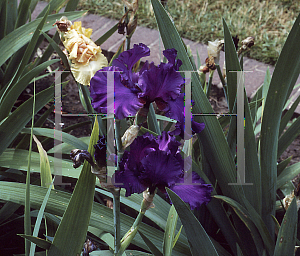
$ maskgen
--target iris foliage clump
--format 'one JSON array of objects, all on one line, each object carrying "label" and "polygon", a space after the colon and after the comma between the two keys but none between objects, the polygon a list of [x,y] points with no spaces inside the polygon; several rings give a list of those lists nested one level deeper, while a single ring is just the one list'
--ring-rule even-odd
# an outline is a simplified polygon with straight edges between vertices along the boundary
[{"label": "iris foliage clump", "polygon": [[[291,179],[300,173],[300,163],[289,165],[290,158],[277,162],[284,151],[300,133],[299,118],[292,119],[300,98],[290,98],[300,71],[300,54],[298,47],[300,36],[300,16],[296,19],[278,59],[273,75],[267,71],[264,82],[249,102],[245,96],[242,104],[236,96],[247,95],[242,82],[237,79],[243,70],[243,55],[255,42],[251,34],[240,43],[231,34],[225,19],[223,19],[223,39],[210,42],[205,66],[192,58],[166,9],[158,0],[150,0],[164,46],[165,61],[157,65],[147,62],[141,64],[140,59],[150,55],[149,47],[143,44],[131,45],[130,39],[138,23],[138,1],[124,1],[125,13],[118,23],[94,43],[90,38],[91,30],[82,27],[80,22],[71,22],[84,14],[75,10],[79,1],[68,1],[64,14],[50,14],[60,10],[64,1],[52,0],[35,21],[28,19],[37,2],[22,0],[19,5],[17,1],[1,1],[0,45],[4,52],[0,57],[1,94],[0,103],[0,200],[0,228],[5,231],[0,237],[0,252],[5,255],[19,254],[28,255],[215,255],[294,255],[300,243],[298,214],[299,202],[299,189],[295,189]],[[89,137],[77,138],[67,132],[86,124],[80,123],[62,130],[58,122],[54,130],[42,126],[54,109],[53,100],[54,91],[56,108],[60,103],[56,93],[66,84],[65,78],[70,74],[77,80],[81,102],[89,116],[92,133]],[[218,75],[221,80],[229,111],[228,115],[216,116],[209,102],[213,75]],[[59,60],[48,60],[55,49],[63,63],[63,72],[49,88],[39,90],[34,83],[48,74],[40,76],[41,72]],[[117,53],[108,61],[99,46],[117,30],[126,36]],[[19,105],[14,104],[30,82],[34,82],[33,93],[28,100]],[[35,54],[44,38],[50,44],[43,54]],[[222,48],[225,52],[225,65],[221,71],[218,54]],[[52,39],[47,33],[56,24],[57,32]],[[47,104],[51,107],[41,115],[35,114]],[[240,108],[244,109],[242,118],[236,116]],[[59,46],[60,42],[67,49],[63,52]],[[246,169],[239,169],[241,162]],[[208,82],[204,73],[209,73]],[[241,161],[240,152],[245,153]]]}]

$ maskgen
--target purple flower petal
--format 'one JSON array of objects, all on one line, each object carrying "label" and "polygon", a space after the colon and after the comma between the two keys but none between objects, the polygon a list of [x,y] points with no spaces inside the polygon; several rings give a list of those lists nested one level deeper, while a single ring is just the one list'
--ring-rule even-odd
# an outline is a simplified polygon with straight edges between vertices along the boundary
[{"label": "purple flower petal", "polygon": [[170,100],[170,99],[174,99],[180,94],[180,90],[182,85],[184,81],[180,74],[172,67],[174,66],[170,64],[160,63],[159,67],[153,66],[148,70],[144,71],[139,78],[138,82],[140,87],[143,92],[138,96],[144,99],[148,102],[152,102],[160,99],[166,102]]},{"label": "purple flower petal", "polygon": [[176,60],[177,54],[177,49],[176,51],[173,47],[172,49],[167,49],[163,51],[163,55],[166,57],[169,62],[169,63],[173,65],[175,70],[178,71],[180,66],[182,65],[182,61],[180,59]]},{"label": "purple flower petal", "polygon": [[163,131],[161,135],[156,138],[156,140],[159,145],[159,149],[166,152],[171,154],[174,155],[177,153],[178,149],[178,147],[182,144],[176,140],[174,136],[170,136],[167,132]]},{"label": "purple flower petal", "polygon": [[[114,77],[114,97],[115,95],[114,103],[109,106],[110,109],[114,109],[114,113],[118,119],[122,119],[126,117],[131,115],[135,115],[136,113],[143,105],[138,98],[137,93],[132,89],[125,87],[121,82],[121,76],[119,72],[115,72]],[[92,105],[95,110],[99,113],[107,113],[107,73],[102,71],[119,71],[114,67],[107,67],[95,73],[90,83],[90,95],[92,99]]]},{"label": "purple flower petal", "polygon": [[182,172],[181,164],[177,160],[174,156],[168,154],[164,151],[155,151],[151,152],[145,157],[141,161],[144,171],[139,178],[147,187],[157,187],[162,190],[167,186],[172,186],[175,182],[177,178]]},{"label": "purple flower petal", "polygon": [[[199,208],[202,203],[207,204],[211,199],[211,193],[213,189],[211,185],[209,184],[205,184],[203,180],[199,177],[199,175],[194,172],[192,172],[192,177],[193,183],[202,183],[199,185],[189,185],[191,184],[183,185],[174,185],[169,188],[176,193],[184,202],[189,203],[190,206],[192,210],[196,208]],[[177,183],[184,183],[184,179],[182,176]]]},{"label": "purple flower petal", "polygon": [[[168,103],[168,108],[165,114],[166,116],[176,120],[178,121],[175,126],[176,129],[174,131],[170,132],[170,135],[178,135],[182,138],[184,138],[185,119],[184,106],[184,94],[182,93],[174,100],[170,100]],[[200,133],[205,127],[205,123],[198,123],[192,120],[191,121],[192,134],[196,133]]]},{"label": "purple flower petal", "polygon": [[119,68],[124,71],[125,76],[123,76],[127,79],[132,80],[132,69],[134,65],[137,61],[143,57],[151,55],[150,54],[150,49],[145,45],[141,43],[139,44],[140,45],[134,44],[133,48],[123,52],[112,62],[112,66],[115,66]]},{"label": "purple flower petal", "polygon": [[106,141],[105,136],[100,136],[99,134],[99,141],[98,139],[97,144],[94,145],[95,151],[94,156],[98,166],[101,167],[103,167],[107,165],[106,160]]},{"label": "purple flower petal", "polygon": [[126,197],[129,196],[134,193],[140,193],[146,190],[147,188],[146,186],[141,183],[139,178],[134,172],[129,170],[130,169],[126,169],[126,170],[115,172],[114,176],[116,185],[114,186],[124,188],[126,189],[126,193],[125,195]]}]

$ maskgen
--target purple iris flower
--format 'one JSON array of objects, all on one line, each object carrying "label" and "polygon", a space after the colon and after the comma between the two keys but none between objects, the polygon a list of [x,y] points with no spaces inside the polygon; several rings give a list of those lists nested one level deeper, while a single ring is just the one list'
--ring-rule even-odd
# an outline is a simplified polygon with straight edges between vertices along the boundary
[{"label": "purple iris flower", "polygon": [[[115,109],[115,114],[117,119],[122,119],[126,117],[135,115],[139,109],[143,108],[145,109],[149,108],[150,103],[155,102],[160,111],[165,111],[167,116],[178,121],[176,128],[171,134],[180,135],[183,139],[184,123],[184,103],[183,94],[180,93],[184,80],[178,71],[182,64],[181,60],[177,59],[177,51],[174,49],[168,49],[163,52],[169,63],[161,63],[158,67],[151,63],[146,62],[138,73],[133,72],[134,64],[143,57],[150,56],[150,49],[145,45],[141,43],[139,45],[135,44],[133,48],[127,51],[122,52],[112,63],[112,67],[106,67],[98,71],[91,80],[90,85],[90,95],[92,99],[92,105],[95,110],[100,113],[107,113],[107,73],[104,71],[115,71],[114,76],[114,105],[108,106],[111,109]],[[204,124],[198,124],[192,120],[192,132],[197,133],[203,130]]]},{"label": "purple iris flower", "polygon": [[115,179],[116,183],[123,183],[123,185],[117,185],[126,189],[126,193],[125,196],[129,196],[134,193],[140,193],[149,188],[150,193],[154,193],[156,188],[160,189],[163,193],[166,193],[165,186],[171,189],[176,193],[186,202],[190,204],[191,209],[197,208],[203,203],[208,203],[211,198],[212,185],[204,184],[204,181],[194,172],[192,173],[193,183],[198,183],[195,185],[175,185],[184,182],[184,174],[183,169],[184,165],[184,161],[181,156],[180,151],[177,147],[181,144],[173,137],[164,131],[161,136],[155,137],[148,133],[138,137],[134,141],[130,146],[131,150],[125,152],[122,159],[119,164],[120,170],[115,173]]},{"label": "purple iris flower", "polygon": [[181,64],[181,61],[175,59],[177,54],[175,49],[167,50],[164,53],[170,62],[168,63],[161,63],[158,67],[151,63],[146,62],[143,67],[139,72],[133,72],[133,67],[136,62],[143,57],[150,55],[150,49],[145,45],[141,43],[138,45],[135,44],[133,48],[120,54],[112,63],[112,67],[107,67],[99,70],[91,80],[90,85],[90,95],[92,99],[92,105],[95,110],[100,113],[107,113],[107,73],[104,71],[116,71],[114,75],[114,97],[114,106],[108,107],[115,110],[116,118],[121,119],[131,115],[135,115],[137,111],[145,105],[148,105],[152,102],[156,102],[157,106],[162,110],[166,108],[169,100],[174,100],[180,93],[181,87],[184,81],[180,74],[176,71]]}]

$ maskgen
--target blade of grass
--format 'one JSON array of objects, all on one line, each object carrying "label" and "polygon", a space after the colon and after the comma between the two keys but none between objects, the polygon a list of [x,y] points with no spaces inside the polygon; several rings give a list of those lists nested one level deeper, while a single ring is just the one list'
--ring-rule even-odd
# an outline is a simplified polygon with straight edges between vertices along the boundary
[{"label": "blade of grass", "polygon": [[14,104],[17,99],[20,95],[25,89],[34,77],[35,77],[43,71],[50,65],[57,62],[59,60],[50,60],[36,67],[30,71],[20,79],[17,83],[13,84],[11,88],[7,87],[5,92],[2,95],[0,100],[1,104],[0,110],[0,120],[2,120],[9,115]]},{"label": "blade of grass", "polygon": [[287,182],[297,176],[300,172],[300,162],[299,162],[285,168],[280,174],[277,179],[276,189],[280,188],[281,187]]},{"label": "blade of grass", "polygon": [[118,25],[118,23],[116,24],[104,34],[98,39],[94,42],[98,45],[100,45],[103,44],[116,30],[117,32]]},{"label": "blade of grass", "polygon": [[[61,136],[62,138],[62,142],[64,142],[74,146],[75,147],[79,149],[87,150],[88,146],[86,143],[77,138],[76,137],[64,132],[59,131],[55,131],[56,136]],[[55,139],[54,138],[54,134],[53,129],[45,128],[33,128],[33,133],[36,135],[44,136]],[[27,134],[29,133],[29,129],[28,128],[24,128],[20,131],[23,133]]]},{"label": "blade of grass", "polygon": [[[11,79],[13,71],[16,70],[16,74],[14,74],[12,83],[15,83],[22,76],[23,72],[31,57],[38,41],[40,34],[40,30],[42,30],[46,21],[49,12],[47,11],[42,19],[35,29],[35,30],[29,43],[26,48],[25,52],[22,53],[22,57],[20,61],[20,63],[16,63],[13,58],[10,62],[6,71],[6,75],[4,79],[4,84],[8,82],[8,79]],[[17,71],[15,68],[16,64],[18,66]]]},{"label": "blade of grass", "polygon": [[297,138],[300,133],[300,118],[299,116],[296,120],[279,139],[278,142],[278,147],[277,158],[279,158],[292,142]]},{"label": "blade of grass", "polygon": [[[28,122],[31,118],[30,114],[32,110],[33,98],[31,97],[19,107],[9,116],[1,122],[0,127],[0,142],[1,140],[0,156],[4,151]],[[36,95],[36,102],[35,113],[38,111],[47,103],[53,98],[53,87],[49,87]],[[16,119],[19,122],[15,122]]]},{"label": "blade of grass", "polygon": [[25,24],[28,18],[28,16],[29,12],[28,12],[31,2],[31,0],[21,0],[18,9],[18,14],[15,26],[15,28],[17,28]]},{"label": "blade of grass", "polygon": [[291,119],[296,109],[299,104],[300,100],[300,95],[299,95],[296,100],[291,107],[285,114],[281,120],[280,122],[279,135],[280,136],[281,136],[288,123]]},{"label": "blade of grass", "polygon": [[142,232],[138,231],[138,232],[144,241],[145,243],[148,247],[151,252],[156,256],[164,256],[164,254],[160,252],[160,250],[146,237],[148,236],[145,236]]}]

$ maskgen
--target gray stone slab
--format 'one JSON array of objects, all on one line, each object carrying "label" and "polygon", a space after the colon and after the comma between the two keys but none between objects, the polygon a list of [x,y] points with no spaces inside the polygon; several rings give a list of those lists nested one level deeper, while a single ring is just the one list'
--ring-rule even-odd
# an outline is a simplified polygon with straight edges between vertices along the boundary
[{"label": "gray stone slab", "polygon": [[[152,60],[155,64],[159,64],[163,58],[162,52],[164,48],[158,31],[144,27],[138,26],[131,40],[131,44],[135,44],[143,43],[149,47],[151,52],[151,57],[143,58],[142,61],[146,59],[151,62]],[[248,98],[252,95],[263,82],[267,68],[269,67],[271,75],[273,72],[275,67],[248,58],[244,58],[244,71],[250,71],[245,73],[245,86]],[[117,20],[113,20],[93,14],[88,14],[79,19],[84,27],[93,29],[92,39],[96,40],[106,32],[118,22]],[[101,45],[102,49],[108,52],[116,52],[121,43],[125,40],[125,36],[118,34],[116,31],[108,40]],[[204,63],[207,56],[207,46],[203,44],[194,42],[187,39],[183,39],[186,45],[189,45],[195,60],[197,60],[197,51],[199,53],[202,65]],[[39,2],[36,9],[32,14],[32,18],[35,18],[40,11],[46,6],[46,2]],[[221,69],[223,65],[225,56],[224,52],[221,51],[220,62]],[[213,84],[219,84],[220,81],[216,73],[213,80]],[[293,90],[292,97],[295,98],[300,95],[300,91]],[[295,111],[300,115],[300,105]],[[51,29],[50,34],[54,34],[55,29]],[[300,78],[298,78],[297,83],[300,83]]]}]

